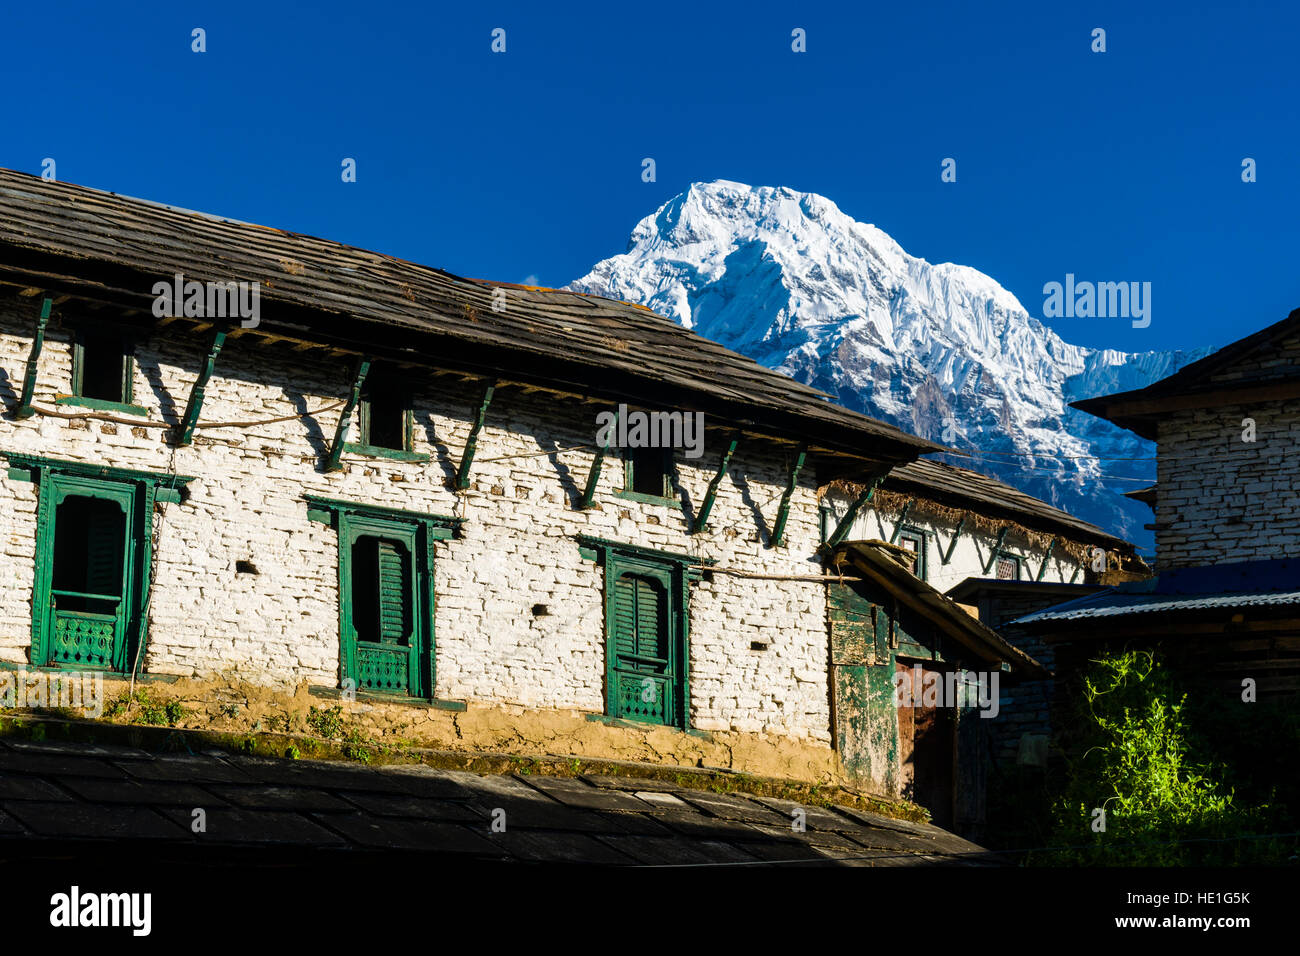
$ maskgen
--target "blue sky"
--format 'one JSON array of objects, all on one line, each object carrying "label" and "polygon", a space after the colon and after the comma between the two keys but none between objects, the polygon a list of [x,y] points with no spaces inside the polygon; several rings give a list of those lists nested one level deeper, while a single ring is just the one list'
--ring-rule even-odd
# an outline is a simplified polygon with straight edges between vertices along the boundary
[{"label": "blue sky", "polygon": [[[59,179],[344,241],[472,276],[561,286],[622,249],[634,223],[692,182],[720,178],[821,192],[853,217],[885,228],[913,255],[974,266],[996,278],[1041,318],[1044,284],[1074,273],[1080,280],[1152,282],[1152,324],[1136,330],[1124,319],[1057,319],[1048,323],[1070,342],[1134,350],[1222,344],[1286,316],[1300,301],[1295,232],[1300,216],[1300,73],[1294,69],[1298,5],[1155,3],[700,4],[347,4],[41,3],[7,9],[0,47],[7,92],[0,165],[37,173],[45,156],[56,159]],[[341,182],[342,158],[358,160],[358,182]],[[940,182],[940,162],[957,160],[957,183]],[[191,52],[192,28],[206,29],[208,52]],[[807,53],[791,52],[791,30],[806,29]],[[642,158],[656,159],[657,182],[641,182]],[[1258,162],[1258,182],[1240,181],[1245,157]],[[506,29],[506,53],[489,50],[494,27]],[[1090,51],[1096,27],[1106,29],[1107,52]]]}]

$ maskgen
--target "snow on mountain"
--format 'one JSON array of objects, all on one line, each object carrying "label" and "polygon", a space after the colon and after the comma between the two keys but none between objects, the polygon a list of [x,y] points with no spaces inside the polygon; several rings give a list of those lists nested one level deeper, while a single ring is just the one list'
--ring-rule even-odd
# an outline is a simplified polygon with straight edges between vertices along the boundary
[{"label": "snow on mountain", "polygon": [[908,254],[883,230],[851,219],[826,197],[787,189],[717,181],[692,186],[636,225],[624,253],[598,263],[570,289],[644,304],[709,338],[832,395],[837,402],[946,445],[990,453],[976,459],[950,458],[950,462],[981,470],[1143,546],[1151,545],[1150,510],[1119,495],[1144,483],[1100,478],[1103,474],[1153,479],[1153,462],[1090,460],[1153,456],[1153,446],[1130,433],[1066,406],[1076,399],[1144,386],[1203,356],[1206,351],[1129,353],[1072,346],[1031,316],[1015,296],[976,269],[949,263],[935,265]]}]

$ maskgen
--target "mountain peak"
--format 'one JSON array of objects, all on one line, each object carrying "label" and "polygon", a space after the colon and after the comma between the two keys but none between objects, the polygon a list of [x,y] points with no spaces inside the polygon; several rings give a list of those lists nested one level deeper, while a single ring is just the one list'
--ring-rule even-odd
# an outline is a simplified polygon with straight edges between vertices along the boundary
[{"label": "mountain peak", "polygon": [[1148,541],[1145,507],[1118,495],[1129,485],[1101,482],[1096,456],[1137,458],[1152,454],[1149,445],[1129,433],[1066,406],[1075,398],[1147,383],[1170,373],[1203,353],[1129,353],[1072,346],[1030,315],[1016,297],[990,276],[954,262],[935,265],[908,253],[881,228],[854,220],[826,197],[789,188],[719,180],[693,183],[635,226],[625,253],[601,261],[567,288],[643,304],[726,346],[834,396],[838,402],[925,437],[1013,462],[984,468],[1004,481],[1141,544]]}]

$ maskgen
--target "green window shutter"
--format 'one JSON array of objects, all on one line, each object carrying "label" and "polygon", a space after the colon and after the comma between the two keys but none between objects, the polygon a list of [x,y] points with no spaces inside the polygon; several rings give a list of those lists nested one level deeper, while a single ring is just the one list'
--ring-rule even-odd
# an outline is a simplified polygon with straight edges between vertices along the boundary
[{"label": "green window shutter", "polygon": [[626,574],[619,577],[615,585],[613,608],[613,626],[615,650],[620,660],[620,666],[640,672],[662,674],[668,670],[668,635],[664,593],[655,581],[638,575]]},{"label": "green window shutter", "polygon": [[398,543],[386,540],[380,540],[377,547],[379,600],[379,639],[385,643],[406,644],[409,636],[411,615],[409,582],[410,578],[409,554]]},{"label": "green window shutter", "polygon": [[614,588],[611,628],[614,641],[615,653],[621,661],[636,657],[636,626],[635,581],[632,577],[624,575],[618,578]]},{"label": "green window shutter", "polygon": [[667,621],[664,613],[662,592],[654,583],[643,578],[637,578],[635,583],[637,634],[637,655],[643,659],[652,659],[663,662],[661,667],[666,668],[668,661]]},{"label": "green window shutter", "polygon": [[86,591],[97,594],[120,594],[123,575],[122,537],[124,529],[116,508],[106,511],[102,509],[91,510],[87,516]]}]

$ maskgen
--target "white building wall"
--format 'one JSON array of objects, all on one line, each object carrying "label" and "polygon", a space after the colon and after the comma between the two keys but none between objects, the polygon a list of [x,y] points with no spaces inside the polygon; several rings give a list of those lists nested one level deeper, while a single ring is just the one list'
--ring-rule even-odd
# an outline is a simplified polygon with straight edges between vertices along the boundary
[{"label": "white building wall", "polygon": [[[160,431],[101,421],[42,416],[0,423],[0,451],[195,477],[186,502],[159,505],[155,515],[157,546],[145,670],[187,676],[227,673],[258,683],[338,685],[339,671],[336,534],[308,517],[304,494],[464,518],[463,538],[435,544],[436,697],[604,711],[603,570],[580,557],[577,533],[714,559],[720,567],[769,574],[817,574],[818,517],[814,478],[806,473],[792,499],[786,549],[765,548],[788,470],[788,446],[748,438],[736,453],[704,534],[689,536],[682,509],[621,499],[622,463],[606,459],[594,510],[574,510],[594,459],[590,449],[549,455],[538,453],[593,442],[599,405],[500,386],[479,439],[470,490],[449,490],[482,388],[450,376],[430,376],[415,398],[415,450],[434,456],[424,464],[344,454],[342,472],[319,470],[337,421],[338,409],[251,428],[199,428],[193,445],[173,450]],[[753,580],[719,573],[692,586],[690,606],[691,725],[704,730],[761,731],[819,742],[830,742],[824,588],[815,582]],[[207,390],[201,421],[250,421],[312,411],[340,400],[347,390],[350,363],[242,337],[227,341]],[[0,579],[0,660],[25,663],[30,646],[37,486],[19,479],[0,479],[0,532],[6,565]],[[179,418],[204,356],[203,341],[158,333],[138,344],[133,398],[154,422]],[[0,390],[10,408],[16,404],[39,303],[0,304]],[[40,362],[35,404],[49,408],[70,387],[70,337],[52,323]],[[723,450],[717,440],[695,461],[679,459],[679,479],[695,513]],[[259,574],[236,574],[239,560],[252,561]],[[534,604],[546,604],[549,615],[534,616]]]},{"label": "white building wall", "polygon": [[[997,543],[997,536],[966,527],[954,546],[952,540],[958,524],[927,513],[923,503],[918,503],[907,515],[905,526],[925,532],[926,582],[942,593],[970,577],[996,577],[996,568],[984,569]],[[868,503],[856,517],[845,540],[890,540],[898,523],[899,509],[879,509]],[[1020,580],[1037,580],[1045,556],[1046,546],[1036,546],[1013,529],[1007,536],[1000,550],[1020,559]],[[1077,561],[1058,546],[1049,557],[1042,581],[1082,583],[1085,576]],[[829,492],[823,498],[823,507],[828,510],[827,533],[831,533],[854,499],[837,492]],[[945,565],[943,558],[952,547],[951,560]]]}]

